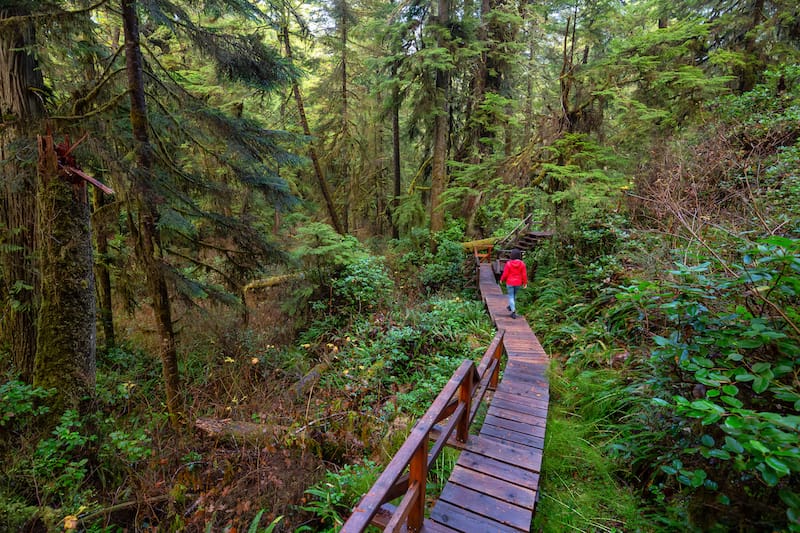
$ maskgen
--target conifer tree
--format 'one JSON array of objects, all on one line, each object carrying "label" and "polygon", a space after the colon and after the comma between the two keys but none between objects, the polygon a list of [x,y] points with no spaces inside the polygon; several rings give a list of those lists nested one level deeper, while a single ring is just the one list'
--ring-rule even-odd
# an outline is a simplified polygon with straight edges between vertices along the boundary
[{"label": "conifer tree", "polygon": [[0,191],[3,195],[0,204],[0,282],[2,310],[0,317],[0,350],[7,350],[13,359],[15,370],[24,381],[30,382],[32,378],[36,343],[36,318],[38,309],[37,284],[34,243],[36,214],[35,179],[35,137],[45,113],[44,98],[47,93],[36,56],[36,29],[31,16],[35,3],[21,0],[7,3],[0,8],[0,160]]}]

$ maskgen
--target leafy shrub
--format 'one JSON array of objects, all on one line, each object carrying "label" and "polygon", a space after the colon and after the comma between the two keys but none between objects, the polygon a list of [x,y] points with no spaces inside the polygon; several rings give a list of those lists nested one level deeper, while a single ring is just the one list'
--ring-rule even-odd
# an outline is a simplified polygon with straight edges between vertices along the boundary
[{"label": "leafy shrub", "polygon": [[465,259],[465,254],[462,244],[449,240],[443,240],[438,243],[435,255],[428,255],[428,262],[422,267],[420,278],[423,285],[434,291],[445,289],[457,290],[464,285],[464,277],[461,270]]},{"label": "leafy shrub", "polygon": [[346,465],[336,472],[330,471],[326,472],[324,479],[305,492],[312,497],[302,509],[313,513],[319,521],[319,526],[313,529],[308,526],[301,527],[296,531],[323,531],[327,532],[338,531],[344,523],[344,517],[348,516],[352,508],[358,501],[362,495],[367,493],[381,472],[381,468],[372,461],[368,460],[361,464]]},{"label": "leafy shrub", "polygon": [[[32,457],[23,458],[22,465],[28,464],[26,475],[32,477],[31,485],[37,487],[37,497],[40,508],[52,507],[57,509],[56,513],[62,517],[69,515],[77,515],[91,505],[95,496],[92,488],[87,485],[90,474],[90,467],[87,455],[87,447],[96,440],[95,435],[86,435],[84,425],[76,410],[68,410],[63,413],[57,426],[52,432],[51,437],[40,440]],[[50,516],[47,521],[59,519]]]},{"label": "leafy shrub", "polygon": [[382,259],[372,256],[367,256],[356,260],[346,265],[343,271],[333,282],[333,289],[336,300],[340,305],[339,312],[361,312],[366,309],[372,309],[385,305],[390,299],[394,285],[393,281],[389,276],[385,265]]},{"label": "leafy shrub", "polygon": [[[672,420],[677,447],[663,450],[661,470],[687,489],[717,493],[716,502],[739,510],[738,519],[800,531],[800,487],[798,483],[800,468],[800,392],[796,378],[800,362],[797,303],[800,299],[800,240],[770,236],[746,251],[739,264],[731,264],[722,272],[714,270],[709,262],[690,267],[682,265],[672,272],[675,281],[663,283],[663,287],[645,286],[644,311],[662,313],[669,329],[654,338],[652,390],[663,397],[653,400]],[[782,521],[773,514],[781,504],[785,513]],[[749,511],[755,503],[763,512]],[[702,504],[693,518],[703,515]]]},{"label": "leafy shrub", "polygon": [[54,394],[55,390],[48,390],[37,388],[19,381],[12,380],[0,385],[0,400],[2,400],[2,409],[0,409],[0,426],[7,431],[18,430],[28,425],[35,417],[47,413],[49,409],[46,405],[39,404]]}]

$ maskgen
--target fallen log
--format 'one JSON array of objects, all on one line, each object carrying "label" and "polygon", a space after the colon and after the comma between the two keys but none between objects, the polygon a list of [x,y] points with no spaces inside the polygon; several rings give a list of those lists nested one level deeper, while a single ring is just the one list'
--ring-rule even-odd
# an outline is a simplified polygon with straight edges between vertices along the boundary
[{"label": "fallen log", "polygon": [[218,438],[226,438],[241,442],[242,441],[261,444],[272,441],[275,436],[275,426],[230,419],[202,418],[195,419],[195,427],[205,432],[208,436]]},{"label": "fallen log", "polygon": [[252,281],[243,287],[242,292],[245,293],[249,291],[263,289],[287,283],[296,280],[304,279],[304,273],[293,273],[291,274],[279,275]]},{"label": "fallen log", "polygon": [[488,238],[484,239],[469,241],[461,243],[463,248],[467,251],[471,251],[477,249],[483,249],[493,247],[494,243],[499,239],[496,238]]},{"label": "fallen log", "polygon": [[326,359],[316,365],[298,381],[292,386],[291,393],[291,400],[294,401],[301,397],[305,396],[311,388],[317,384],[324,373],[330,367],[330,362]]}]

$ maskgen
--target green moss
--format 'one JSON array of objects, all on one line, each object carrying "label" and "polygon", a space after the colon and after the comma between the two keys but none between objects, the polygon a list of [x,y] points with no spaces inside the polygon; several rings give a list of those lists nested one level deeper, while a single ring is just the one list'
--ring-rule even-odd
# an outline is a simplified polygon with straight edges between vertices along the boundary
[{"label": "green moss", "polygon": [[[66,408],[76,408],[85,398],[93,395],[95,383],[95,304],[92,248],[89,212],[85,187],[69,183],[46,163],[53,163],[43,156],[39,201],[41,297],[36,356],[34,363],[34,385],[47,389],[56,388],[60,392],[54,396],[53,413],[60,413]],[[47,175],[48,167],[53,175]]]}]

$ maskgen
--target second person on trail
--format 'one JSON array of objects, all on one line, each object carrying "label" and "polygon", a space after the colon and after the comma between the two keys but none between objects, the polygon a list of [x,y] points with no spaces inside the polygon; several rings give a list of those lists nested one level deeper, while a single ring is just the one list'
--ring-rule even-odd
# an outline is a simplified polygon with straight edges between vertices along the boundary
[{"label": "second person on trail", "polygon": [[516,295],[520,287],[526,288],[528,283],[526,265],[521,259],[521,250],[514,248],[510,254],[510,260],[505,264],[503,272],[500,279],[501,283],[505,282],[507,286],[508,304],[507,308],[511,313],[510,317],[514,320],[517,316],[515,311],[516,307],[515,303]]}]

